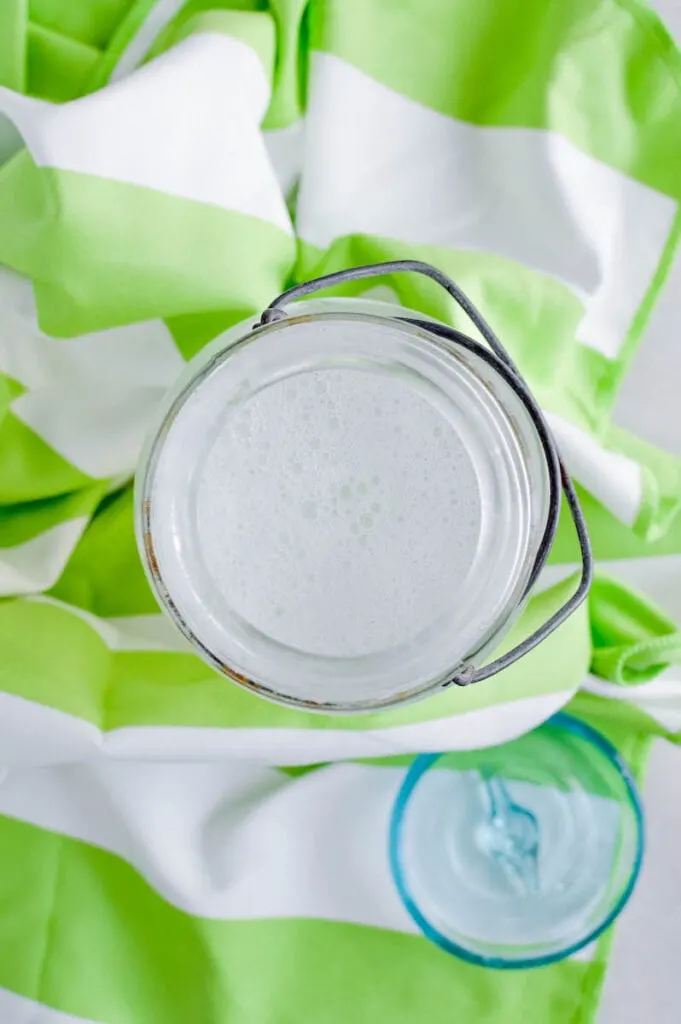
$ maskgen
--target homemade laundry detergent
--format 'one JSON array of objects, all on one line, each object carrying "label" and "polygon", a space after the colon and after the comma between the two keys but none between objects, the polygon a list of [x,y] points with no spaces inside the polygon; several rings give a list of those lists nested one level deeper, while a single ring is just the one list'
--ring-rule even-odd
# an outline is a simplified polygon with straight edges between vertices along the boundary
[{"label": "homemade laundry detergent", "polygon": [[146,565],[161,602],[204,657],[229,677],[272,698],[327,710],[370,710],[420,696],[446,684],[475,682],[479,668],[515,619],[547,553],[556,523],[559,487],[557,456],[541,416],[514,369],[477,343],[420,315],[383,303],[349,299],[320,299],[293,303],[285,295],[286,305],[226,332],[193,362],[168,399],[139,476],[140,537]]}]

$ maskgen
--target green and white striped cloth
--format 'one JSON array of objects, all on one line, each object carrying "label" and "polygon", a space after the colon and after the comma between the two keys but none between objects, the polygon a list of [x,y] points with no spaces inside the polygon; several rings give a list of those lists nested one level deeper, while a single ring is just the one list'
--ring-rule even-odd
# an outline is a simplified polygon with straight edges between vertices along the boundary
[{"label": "green and white striped cloth", "polygon": [[[612,406],[674,260],[681,233],[681,55],[654,13],[632,0],[239,0],[4,0],[0,8],[0,764],[7,772],[0,786],[0,1021],[4,1024],[280,1024],[577,1022],[591,1020],[606,962],[608,938],[568,961],[534,972],[491,973],[454,961],[417,936],[390,883],[385,846],[387,815],[411,753],[498,743],[534,726],[569,701],[606,731],[638,767],[649,735],[681,736],[681,490],[681,460],[613,425]],[[356,264],[408,256],[441,266],[471,295],[508,346],[545,409],[584,500],[600,570],[590,603],[520,664],[486,683],[373,717],[326,718],[268,704],[211,673],[160,614],[144,578],[134,542],[131,479],[145,431],[166,388],[203,344],[265,305],[290,282]],[[516,638],[552,612],[572,585],[577,546],[565,521],[542,586],[517,628]],[[471,331],[447,299],[427,282],[395,277],[370,290]],[[657,403],[655,386],[639,400]]]}]

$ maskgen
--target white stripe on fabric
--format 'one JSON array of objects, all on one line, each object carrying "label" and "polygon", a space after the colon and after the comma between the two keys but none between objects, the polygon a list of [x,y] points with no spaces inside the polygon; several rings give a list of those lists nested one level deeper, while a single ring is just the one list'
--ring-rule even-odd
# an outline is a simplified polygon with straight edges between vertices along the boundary
[{"label": "white stripe on fabric", "polygon": [[194,653],[193,647],[176,626],[164,614],[108,618],[103,620],[111,631],[114,638],[111,649],[121,651],[131,651],[154,650],[182,653]]},{"label": "white stripe on fabric", "polygon": [[[297,918],[344,922],[413,934],[419,931],[400,901],[391,877],[387,848],[390,815],[406,769],[352,764],[330,765],[293,780],[274,770],[244,765],[226,767],[214,764],[156,765],[137,762],[132,764],[84,765],[11,773],[0,787],[0,813],[105,849],[127,861],[170,903],[197,917],[237,920]],[[583,950],[582,960],[594,951]]]},{"label": "white stripe on fabric", "polygon": [[83,390],[75,385],[30,391],[15,399],[10,406],[14,415],[32,429],[57,452],[84,473],[96,479],[103,479],[121,474],[131,474],[135,469],[144,440],[153,423],[156,412],[167,390],[162,387],[111,387],[105,390]]},{"label": "white stripe on fabric", "polygon": [[267,130],[263,131],[263,137],[277,180],[284,195],[288,195],[300,178],[303,164],[304,148],[304,121],[300,120],[284,128]]},{"label": "white stripe on fabric", "polygon": [[556,415],[546,413],[546,418],[553,431],[560,452],[571,475],[611,512],[629,527],[634,524],[640,511],[643,498],[643,487],[642,470],[640,464],[622,454],[606,450],[593,438],[570,422]]},{"label": "white stripe on fabric", "polygon": [[388,819],[405,769],[336,764],[293,780],[274,770],[244,765],[194,764],[168,765],[139,763],[83,765],[10,773],[0,788],[0,813],[105,849],[130,862],[167,901],[195,916],[225,919],[312,918],[375,926],[402,932],[418,932],[392,885],[387,856]]},{"label": "white stripe on fabric", "polygon": [[[678,666],[673,666],[658,678],[648,683],[633,685],[619,685],[591,676],[586,680],[583,689],[598,696],[619,701],[634,705],[646,714],[662,727],[672,733],[681,733],[681,670]],[[675,678],[663,678],[670,675]]]},{"label": "white stripe on fabric", "polygon": [[0,988],[0,1020],[5,1024],[103,1024],[103,1023],[65,1013],[12,992],[4,988]]},{"label": "white stripe on fabric", "polygon": [[292,234],[289,216],[258,127],[269,103],[270,89],[261,61],[255,51],[240,39],[217,33],[197,33],[124,79],[68,104],[53,105],[0,88],[0,110],[16,123],[36,164],[115,180],[263,219]]},{"label": "white stripe on fabric", "polygon": [[[647,555],[643,558],[615,558],[598,560],[597,571],[613,577],[647,597],[656,604],[681,628],[681,555]],[[577,563],[569,565],[547,565],[542,574],[541,581],[542,589],[548,589],[578,570]]]},{"label": "white stripe on fabric", "polygon": [[60,576],[73,550],[80,539],[89,521],[89,516],[80,516],[55,525],[21,544],[6,548],[0,548],[0,597],[33,594],[49,588],[54,585]]},{"label": "white stripe on fabric", "polygon": [[[611,576],[644,595],[654,602],[681,628],[681,555],[650,555],[644,557],[612,560],[598,559],[597,572]],[[539,591],[546,590],[567,578],[579,570],[577,563],[547,565],[542,572],[538,586]]]},{"label": "white stripe on fabric", "polygon": [[[33,286],[30,279],[5,267],[0,267],[0,371],[15,379],[28,389],[45,389],[68,386],[89,391],[104,392],[110,385],[138,387],[169,387],[184,369],[185,363],[166,325],[160,320],[143,322],[69,338],[54,338],[44,333],[39,326]],[[69,408],[63,408],[62,414],[68,417]]]},{"label": "white stripe on fabric", "polygon": [[314,53],[312,62],[303,177],[296,218],[301,238],[324,249],[336,238],[358,232],[395,238],[405,242],[495,252],[563,281],[584,303],[585,315],[578,328],[578,339],[609,357],[616,357],[660,260],[677,209],[674,201],[589,156],[560,135],[536,129],[475,126],[444,116],[392,90],[331,54]]},{"label": "white stripe on fabric", "polygon": [[629,586],[652,598],[681,629],[681,555],[661,555],[639,558],[599,561],[598,569],[621,580]]},{"label": "white stripe on fabric", "polygon": [[580,566],[576,563],[546,564],[540,574],[532,590],[533,597],[553,587],[579,572]]},{"label": "white stripe on fabric", "polygon": [[494,745],[516,738],[544,721],[567,703],[576,691],[565,690],[493,705],[477,710],[405,725],[369,730],[315,728],[226,729],[155,727],[138,726],[119,729],[106,735],[106,750],[114,756],[126,758],[144,756],[158,760],[172,760],[184,746],[188,752],[185,757],[233,758],[277,765],[313,764],[333,760],[447,750],[467,750]]},{"label": "white stripe on fabric", "polygon": [[666,670],[657,678],[647,683],[624,685],[609,682],[594,676],[589,676],[584,684],[584,689],[603,696],[614,696],[625,701],[637,703],[641,700],[648,702],[659,702],[663,707],[666,702],[675,701],[677,705],[681,707],[681,667],[673,666]]},{"label": "white stripe on fabric", "polygon": [[116,81],[127,76],[141,64],[160,34],[189,1],[187,0],[156,0],[144,21],[121,55],[109,78],[110,82]]},{"label": "white stripe on fabric", "polygon": [[0,267],[0,370],[29,389],[10,404],[13,414],[38,434],[47,444],[83,472],[96,479],[131,473],[136,464],[144,438],[164,394],[186,366],[164,322],[150,321],[67,339],[50,337],[40,330],[32,284],[26,277]]},{"label": "white stripe on fabric", "polygon": [[12,694],[0,692],[0,762],[8,766],[39,766],[106,759],[172,762],[203,761],[243,761],[267,765],[292,766],[370,757],[381,757],[425,751],[462,750],[494,745],[517,737],[540,724],[566,704],[575,692],[570,689],[513,701],[444,718],[373,730],[277,727],[265,728],[236,727],[232,728],[175,726],[130,726],[105,732],[83,719]]}]

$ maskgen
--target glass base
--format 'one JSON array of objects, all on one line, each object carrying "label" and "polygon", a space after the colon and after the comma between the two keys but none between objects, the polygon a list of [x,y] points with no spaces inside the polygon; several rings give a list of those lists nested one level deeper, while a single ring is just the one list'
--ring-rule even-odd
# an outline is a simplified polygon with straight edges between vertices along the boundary
[{"label": "glass base", "polygon": [[468,960],[490,966],[515,967],[541,965],[569,955],[593,940],[620,912],[632,890],[640,868],[643,840],[642,813],[634,782],[616,752],[602,736],[580,722],[562,713],[534,732],[501,747],[468,753],[422,756],[413,763],[396,803],[391,830],[391,856],[394,876],[405,905],[426,935],[445,949]]}]

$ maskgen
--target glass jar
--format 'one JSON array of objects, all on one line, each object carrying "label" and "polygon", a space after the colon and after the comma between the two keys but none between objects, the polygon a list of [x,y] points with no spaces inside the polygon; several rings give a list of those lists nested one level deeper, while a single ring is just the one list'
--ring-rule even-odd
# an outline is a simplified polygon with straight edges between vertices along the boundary
[{"label": "glass jar", "polygon": [[[444,686],[475,682],[506,666],[543,638],[585,596],[590,574],[590,554],[581,514],[567,477],[562,477],[581,538],[586,567],[578,593],[544,628],[495,663],[484,664],[518,616],[550,548],[558,519],[561,466],[552,438],[534,401],[491,330],[453,283],[425,264],[401,263],[342,272],[287,292],[262,315],[226,331],[193,360],[167,398],[139,469],[136,500],[139,543],[146,570],[162,606],[207,662],[235,682],[281,703],[330,712],[374,711],[424,696]],[[421,314],[382,303],[343,298],[293,301],[306,293],[351,276],[369,276],[392,270],[413,270],[436,278],[489,333],[488,348]]]}]

